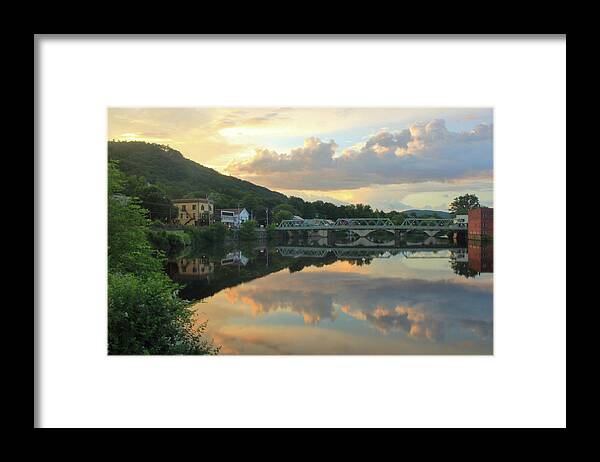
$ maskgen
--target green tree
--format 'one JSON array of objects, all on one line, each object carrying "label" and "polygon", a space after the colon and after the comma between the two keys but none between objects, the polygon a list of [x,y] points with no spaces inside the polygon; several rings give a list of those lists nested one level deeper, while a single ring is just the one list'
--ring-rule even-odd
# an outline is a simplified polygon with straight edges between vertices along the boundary
[{"label": "green tree", "polygon": [[464,214],[468,214],[469,210],[480,207],[479,199],[476,195],[472,194],[467,194],[455,197],[449,207],[449,211],[454,214],[460,215]]},{"label": "green tree", "polygon": [[251,240],[257,238],[257,233],[256,229],[258,224],[253,220],[247,220],[240,225],[239,236],[240,240]]},{"label": "green tree", "polygon": [[294,215],[298,214],[297,210],[290,204],[282,203],[283,204],[279,204],[273,208],[273,213],[275,213],[278,211],[287,211],[293,215]]},{"label": "green tree", "polygon": [[123,194],[125,179],[115,162],[109,162],[108,170],[108,354],[217,354],[218,348],[201,338],[206,324],[197,324],[187,303],[178,297],[179,286],[171,281],[163,271],[163,254],[155,251],[149,241],[149,221],[146,217],[147,212],[135,199]]},{"label": "green tree", "polygon": [[281,223],[282,220],[288,220],[293,218],[293,214],[290,211],[286,210],[282,210],[280,209],[273,213],[273,217],[272,218],[274,223]]},{"label": "green tree", "polygon": [[273,223],[272,223],[268,225],[266,229],[267,231],[267,238],[270,240],[276,238],[277,226]]},{"label": "green tree", "polygon": [[148,240],[149,221],[146,217],[146,212],[135,199],[122,195],[125,179],[115,163],[111,162],[109,164],[108,185],[108,270],[140,274],[161,271],[162,267],[161,255],[154,249]]}]

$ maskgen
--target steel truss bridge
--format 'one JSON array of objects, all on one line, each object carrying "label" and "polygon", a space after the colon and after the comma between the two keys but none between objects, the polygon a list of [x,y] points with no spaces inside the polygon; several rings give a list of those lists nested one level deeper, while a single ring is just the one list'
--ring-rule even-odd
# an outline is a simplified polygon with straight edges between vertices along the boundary
[{"label": "steel truss bridge", "polygon": [[393,232],[398,231],[430,231],[434,232],[443,231],[456,231],[467,230],[467,223],[454,218],[444,219],[422,218],[407,218],[399,225],[395,225],[389,218],[340,218],[335,221],[323,219],[291,220],[283,220],[277,227],[278,230],[287,231],[298,231],[303,230],[312,231],[333,230],[331,231],[347,230],[354,231],[367,230],[371,231],[382,230]]},{"label": "steel truss bridge", "polygon": [[384,249],[377,247],[346,247],[342,248],[336,247],[313,247],[291,246],[281,246],[276,248],[280,255],[284,257],[301,258],[324,258],[330,254],[338,258],[352,259],[373,258],[390,258],[391,256],[400,254],[407,258],[438,258],[445,259],[452,257],[458,259],[462,259],[466,258],[467,252],[467,248],[430,248],[408,249],[404,248]]}]

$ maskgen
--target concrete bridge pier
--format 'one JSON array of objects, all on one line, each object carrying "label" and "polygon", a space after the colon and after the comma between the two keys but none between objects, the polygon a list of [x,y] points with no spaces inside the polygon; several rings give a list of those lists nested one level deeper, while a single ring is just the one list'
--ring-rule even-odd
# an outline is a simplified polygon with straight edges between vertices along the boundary
[{"label": "concrete bridge pier", "polygon": [[404,240],[405,236],[405,233],[399,230],[395,230],[394,233],[394,238],[395,246],[399,246],[401,245],[401,241]]},{"label": "concrete bridge pier", "polygon": [[282,232],[282,236],[284,239],[285,240],[289,242],[289,241],[293,241],[295,236],[294,231],[290,230],[288,230]]},{"label": "concrete bridge pier", "polygon": [[336,237],[335,231],[333,230],[327,230],[325,231],[327,238],[327,243],[330,247],[331,246],[335,245]]}]

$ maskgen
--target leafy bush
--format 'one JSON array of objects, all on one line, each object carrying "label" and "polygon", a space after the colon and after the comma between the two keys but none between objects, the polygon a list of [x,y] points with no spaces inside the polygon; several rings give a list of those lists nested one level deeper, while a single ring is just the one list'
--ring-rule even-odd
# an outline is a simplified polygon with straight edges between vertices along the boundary
[{"label": "leafy bush", "polygon": [[187,233],[183,232],[177,232],[167,232],[167,238],[169,243],[169,247],[171,251],[181,250],[186,246],[191,245],[191,238]]},{"label": "leafy bush", "polygon": [[240,226],[239,232],[239,236],[240,240],[249,240],[256,239],[257,235],[257,222],[253,220],[244,221]]},{"label": "leafy bush", "polygon": [[189,227],[186,231],[193,247],[203,247],[207,245],[218,244],[222,243],[228,231],[224,224],[217,222],[205,227]]},{"label": "leafy bush", "polygon": [[154,247],[162,251],[167,252],[169,251],[170,245],[169,240],[167,236],[167,232],[163,230],[150,230],[148,234],[148,238]]},{"label": "leafy bush", "polygon": [[109,274],[108,295],[108,348],[109,354],[143,355],[148,354],[156,355],[179,354],[217,354],[218,348],[200,337],[206,326],[206,322],[194,327],[193,314],[186,302],[178,298],[177,293],[178,287],[165,274],[155,273],[142,277],[132,274],[118,274]]},{"label": "leafy bush", "polygon": [[151,243],[158,249],[167,253],[173,253],[178,252],[187,246],[191,245],[191,239],[189,235],[183,231],[167,231],[158,229],[160,230],[150,230],[148,236]]}]

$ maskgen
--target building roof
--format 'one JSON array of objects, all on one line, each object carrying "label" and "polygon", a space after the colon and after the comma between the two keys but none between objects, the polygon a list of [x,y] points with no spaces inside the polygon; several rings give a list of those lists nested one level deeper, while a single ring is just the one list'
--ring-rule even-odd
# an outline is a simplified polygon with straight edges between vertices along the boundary
[{"label": "building roof", "polygon": [[246,208],[222,208],[224,209],[220,209],[220,211],[226,211],[233,212],[237,214],[241,213]]},{"label": "building roof", "polygon": [[189,203],[196,202],[213,203],[213,201],[209,199],[205,198],[191,198],[187,199],[173,199],[172,202],[175,203]]}]

